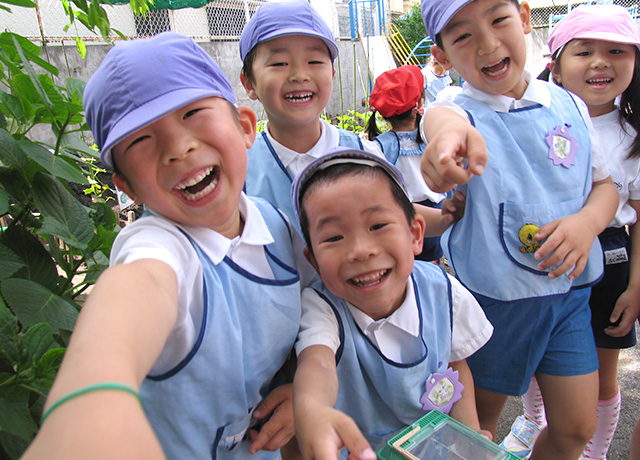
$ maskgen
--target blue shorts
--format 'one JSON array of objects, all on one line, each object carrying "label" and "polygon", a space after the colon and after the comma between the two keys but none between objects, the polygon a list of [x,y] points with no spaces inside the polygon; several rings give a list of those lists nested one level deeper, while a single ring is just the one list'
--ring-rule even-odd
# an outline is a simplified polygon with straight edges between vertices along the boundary
[{"label": "blue shorts", "polygon": [[519,396],[525,393],[535,372],[559,376],[571,376],[588,374],[598,370],[598,360],[590,322],[591,318],[589,304],[590,288],[572,290],[564,295],[530,299],[511,302],[501,302],[475,295],[494,328],[493,334],[488,343],[466,360],[473,374],[475,385],[486,390],[506,395]]},{"label": "blue shorts", "polygon": [[605,333],[604,329],[612,325],[609,318],[620,295],[627,289],[629,278],[629,260],[631,253],[631,240],[624,228],[611,228],[604,231],[599,237],[601,245],[605,254],[605,262],[604,275],[600,282],[593,287],[590,302],[592,317],[591,323],[596,345],[600,348],[617,349],[633,347],[636,343],[636,334],[635,327],[626,335],[622,337],[611,337]]}]

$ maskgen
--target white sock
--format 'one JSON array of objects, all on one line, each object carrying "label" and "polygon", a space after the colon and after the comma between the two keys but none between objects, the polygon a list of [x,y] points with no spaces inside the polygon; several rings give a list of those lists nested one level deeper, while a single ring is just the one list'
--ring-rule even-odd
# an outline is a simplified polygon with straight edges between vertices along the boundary
[{"label": "white sock", "polygon": [[537,381],[534,375],[526,393],[522,396],[522,400],[524,409],[524,414],[526,418],[537,425],[542,430],[547,425],[544,405],[540,389]]},{"label": "white sock", "polygon": [[610,445],[615,433],[619,418],[621,402],[620,390],[618,389],[617,395],[607,400],[599,400],[597,412],[598,420],[597,428],[593,437],[587,445],[580,459],[594,459],[605,460],[608,452]]}]

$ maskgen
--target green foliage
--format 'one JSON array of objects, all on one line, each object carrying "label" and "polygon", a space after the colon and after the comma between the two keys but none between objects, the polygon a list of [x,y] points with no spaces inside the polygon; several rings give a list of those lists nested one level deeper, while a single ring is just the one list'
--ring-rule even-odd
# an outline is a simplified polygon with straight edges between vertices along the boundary
[{"label": "green foliage", "polygon": [[420,41],[428,35],[422,18],[420,4],[419,2],[413,5],[411,11],[399,19],[394,22],[407,42],[409,49],[413,49]]},{"label": "green foliage", "polygon": [[330,118],[323,114],[321,117],[339,128],[354,132],[357,134],[363,133],[366,129],[366,124],[368,119],[368,115],[353,110],[349,110],[344,114],[335,116],[335,118]]},{"label": "green foliage", "polygon": [[[82,105],[83,81],[71,78],[61,81],[57,68],[42,58],[40,48],[22,36],[4,31],[0,36],[0,458],[19,458],[37,431],[44,401],[56,374],[81,306],[83,294],[108,264],[108,256],[118,227],[116,216],[101,198],[106,188],[95,179],[99,171],[94,165],[99,155],[83,141],[82,132],[87,130]],[[78,21],[105,37],[110,31],[106,14],[97,0],[62,0],[71,25]],[[88,205],[82,204],[73,193],[71,185],[91,190],[94,201]],[[0,8],[10,12],[9,6],[35,7],[30,0],[0,0]],[[48,141],[40,140],[32,131],[37,125],[40,133],[49,131]]]}]

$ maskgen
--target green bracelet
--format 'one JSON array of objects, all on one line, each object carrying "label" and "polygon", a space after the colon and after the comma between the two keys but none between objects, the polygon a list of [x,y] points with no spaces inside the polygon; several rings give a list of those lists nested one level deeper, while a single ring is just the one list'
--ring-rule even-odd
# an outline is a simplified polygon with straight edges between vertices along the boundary
[{"label": "green bracelet", "polygon": [[126,385],[115,382],[104,382],[85,387],[75,391],[63,397],[57,401],[42,415],[40,423],[42,425],[47,417],[57,408],[61,405],[76,397],[90,392],[102,390],[114,390],[127,392],[135,396],[142,406],[142,401],[137,391]]}]

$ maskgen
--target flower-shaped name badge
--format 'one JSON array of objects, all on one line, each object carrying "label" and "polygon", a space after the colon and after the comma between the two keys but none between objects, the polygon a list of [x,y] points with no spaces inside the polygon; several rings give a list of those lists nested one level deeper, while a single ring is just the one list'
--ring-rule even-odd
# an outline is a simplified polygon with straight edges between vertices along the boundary
[{"label": "flower-shaped name badge", "polygon": [[461,399],[464,387],[459,381],[459,372],[449,368],[443,373],[434,373],[425,381],[426,391],[423,395],[420,400],[425,411],[438,410],[446,414],[450,412],[453,404]]},{"label": "flower-shaped name badge", "polygon": [[570,135],[568,129],[572,125],[565,123],[564,125],[560,125],[550,131],[546,139],[549,146],[549,157],[553,162],[554,166],[561,165],[567,168],[575,164],[575,157],[578,150],[578,143],[576,139]]}]

